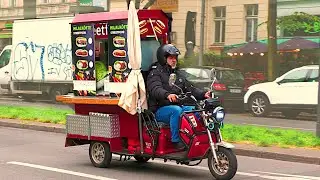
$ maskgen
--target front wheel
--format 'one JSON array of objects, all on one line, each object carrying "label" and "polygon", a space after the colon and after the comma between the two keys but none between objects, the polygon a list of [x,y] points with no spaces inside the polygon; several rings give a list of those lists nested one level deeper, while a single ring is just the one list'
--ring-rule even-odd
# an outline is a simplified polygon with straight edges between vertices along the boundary
[{"label": "front wheel", "polygon": [[110,150],[110,146],[109,143],[103,142],[91,142],[89,149],[89,153],[90,159],[92,163],[95,167],[104,168],[106,168],[110,166],[111,160],[112,158],[112,154]]},{"label": "front wheel", "polygon": [[235,155],[231,149],[229,149],[222,147],[218,147],[218,151],[216,151],[218,160],[219,160],[219,166],[217,163],[212,153],[213,152],[209,152],[208,159],[208,166],[211,173],[217,180],[228,180],[232,179],[235,175],[237,171],[238,164],[237,163],[237,159]]}]

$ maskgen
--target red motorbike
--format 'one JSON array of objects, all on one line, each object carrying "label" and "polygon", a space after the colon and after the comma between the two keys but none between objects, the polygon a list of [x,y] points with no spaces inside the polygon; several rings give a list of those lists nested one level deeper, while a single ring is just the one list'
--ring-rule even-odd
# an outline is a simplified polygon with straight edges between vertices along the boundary
[{"label": "red motorbike", "polygon": [[[171,141],[171,132],[168,124],[157,122],[153,113],[146,111],[141,113],[141,122],[139,125],[139,131],[137,131],[138,125],[130,124],[131,120],[121,115],[119,122],[116,115],[101,113],[89,113],[89,116],[85,115],[70,115],[67,118],[67,137],[66,146],[70,146],[86,144],[90,144],[89,153],[90,159],[93,165],[97,167],[110,167],[110,163],[112,158],[112,153],[120,155],[120,160],[129,160],[132,156],[137,161],[145,164],[148,160],[157,158],[164,159],[164,163],[171,159],[179,164],[191,166],[199,165],[203,159],[207,159],[210,172],[217,180],[228,180],[233,178],[237,171],[237,159],[232,149],[233,145],[223,141],[222,135],[220,129],[223,125],[225,114],[224,108],[221,105],[219,99],[213,97],[199,102],[195,98],[190,92],[180,94],[178,98],[180,105],[195,105],[195,110],[184,112],[181,116],[179,127],[179,135],[186,148],[185,150],[177,150]],[[127,138],[119,132],[123,128],[129,127],[140,135],[135,138]],[[169,81],[170,85],[178,87],[174,84],[175,79]],[[91,106],[81,106],[77,109],[86,109]],[[112,108],[106,109],[101,107],[100,111],[105,110],[109,110]],[[112,125],[106,127],[105,123],[111,123]],[[132,136],[132,132],[125,132]]]}]

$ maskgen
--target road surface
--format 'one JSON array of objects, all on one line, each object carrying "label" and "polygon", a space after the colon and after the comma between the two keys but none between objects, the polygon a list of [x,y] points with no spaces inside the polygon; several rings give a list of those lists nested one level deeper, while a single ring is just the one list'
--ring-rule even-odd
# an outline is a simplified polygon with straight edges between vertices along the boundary
[{"label": "road surface", "polygon": [[[284,128],[300,130],[306,131],[313,132],[315,133],[316,129],[316,122],[314,118],[314,116],[303,116],[297,117],[299,118],[295,120],[282,118],[278,116],[263,118],[252,117],[251,115],[247,113],[237,114],[231,113],[227,113],[225,123],[248,125],[252,125],[266,127]],[[59,103],[55,104],[44,101],[30,102],[26,102],[21,99],[12,98],[6,97],[0,97],[0,105],[20,105],[24,106],[45,107],[53,107],[65,109],[71,109],[71,107],[67,105]]]},{"label": "road surface", "polygon": [[[36,180],[55,179],[86,180],[90,179],[111,180],[129,180],[127,179],[138,180],[144,179],[163,180],[167,179],[174,180],[195,180],[193,179],[201,180],[212,179],[205,162],[198,166],[192,167],[177,165],[173,162],[165,163],[160,160],[151,161],[145,164],[138,164],[133,160],[126,162],[121,162],[116,160],[112,161],[112,167],[108,169],[104,169],[96,168],[92,166],[88,156],[88,146],[64,147],[64,134],[52,133],[20,129],[0,127],[0,179],[4,179],[9,180],[13,179]],[[312,180],[320,180],[320,166],[307,164],[295,163],[238,156],[239,169],[234,179],[237,180]]]}]

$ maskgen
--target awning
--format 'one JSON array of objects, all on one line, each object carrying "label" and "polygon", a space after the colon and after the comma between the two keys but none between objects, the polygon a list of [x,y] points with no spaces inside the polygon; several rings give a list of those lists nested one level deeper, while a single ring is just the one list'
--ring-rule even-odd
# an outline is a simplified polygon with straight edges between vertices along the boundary
[{"label": "awning", "polygon": [[[116,11],[114,12],[101,12],[93,13],[81,14],[77,14],[72,22],[72,24],[79,23],[96,22],[100,22],[114,20],[128,19],[128,11]],[[158,18],[162,16],[168,17],[162,10],[147,10],[141,9],[143,10],[138,10],[137,14],[139,19],[147,19],[152,18],[150,19]]]},{"label": "awning", "polygon": [[[231,49],[243,46],[244,45],[249,43],[246,42],[244,43],[243,43],[228,45],[224,46],[224,50],[225,52]],[[295,37],[278,37],[277,40],[277,45],[281,44],[290,40],[294,38]],[[308,37],[303,37],[304,39],[312,41],[318,43],[320,43],[320,37],[318,36],[313,36]],[[261,39],[263,40],[259,40],[256,42],[260,42],[264,44],[268,44],[268,39]]]}]

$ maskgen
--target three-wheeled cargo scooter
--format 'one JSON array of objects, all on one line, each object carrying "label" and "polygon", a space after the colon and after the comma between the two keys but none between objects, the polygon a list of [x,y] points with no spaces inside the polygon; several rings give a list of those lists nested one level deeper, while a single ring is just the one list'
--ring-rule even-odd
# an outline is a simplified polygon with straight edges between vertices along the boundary
[{"label": "three-wheeled cargo scooter", "polygon": [[[183,93],[179,95],[179,101],[182,105],[186,100],[193,102],[196,107],[195,111],[184,112],[180,120],[180,137],[186,146],[186,150],[176,150],[171,142],[171,134],[169,125],[157,122],[153,113],[148,110],[132,115],[118,105],[119,99],[116,92],[110,92],[109,82],[120,83],[126,82],[128,66],[126,40],[128,12],[107,12],[76,15],[71,25],[72,33],[72,44],[74,72],[74,93],[70,95],[57,96],[57,101],[74,105],[75,114],[67,115],[65,147],[90,144],[89,154],[92,164],[97,167],[110,167],[113,153],[127,158],[132,157],[139,162],[144,163],[151,159],[158,158],[175,161],[179,164],[191,166],[200,164],[203,159],[207,159],[211,174],[217,179],[225,180],[233,178],[237,171],[237,159],[232,150],[233,146],[223,141],[220,129],[224,122],[225,112],[218,99],[213,98],[198,102],[190,93]],[[168,43],[170,34],[169,29],[171,20],[160,10],[138,10],[138,15],[140,28],[142,59],[142,69],[152,64],[152,52],[156,51],[160,44]],[[175,86],[175,74],[171,74],[169,81],[170,86]]]}]

